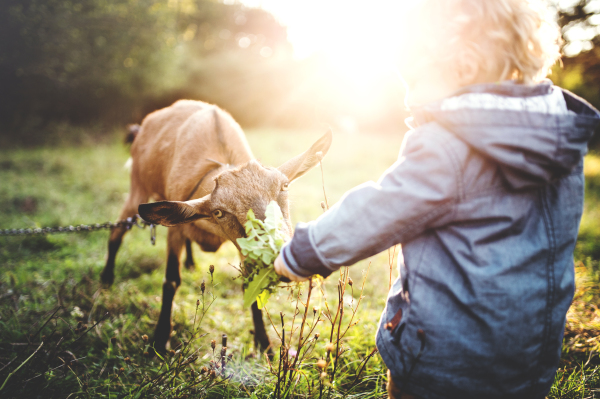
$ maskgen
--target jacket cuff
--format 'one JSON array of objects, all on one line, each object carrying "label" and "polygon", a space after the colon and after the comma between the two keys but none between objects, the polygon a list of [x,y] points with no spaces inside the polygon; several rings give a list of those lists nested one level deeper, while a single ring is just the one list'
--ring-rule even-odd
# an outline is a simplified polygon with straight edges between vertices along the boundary
[{"label": "jacket cuff", "polygon": [[295,271],[298,268],[294,268],[290,267],[290,264],[293,264],[297,266],[297,264],[289,252],[288,247],[289,249],[289,244],[285,244],[283,248],[282,246],[281,253],[281,258],[283,262],[283,264],[289,275],[292,275],[298,278],[298,280],[301,280],[307,277],[299,274]]},{"label": "jacket cuff", "polygon": [[296,227],[293,238],[289,244],[285,246],[282,250],[283,259],[287,267],[295,274],[302,277],[307,277],[316,274],[326,277],[330,275],[333,271],[328,268],[320,259],[310,241],[309,230],[309,224],[299,223]]}]

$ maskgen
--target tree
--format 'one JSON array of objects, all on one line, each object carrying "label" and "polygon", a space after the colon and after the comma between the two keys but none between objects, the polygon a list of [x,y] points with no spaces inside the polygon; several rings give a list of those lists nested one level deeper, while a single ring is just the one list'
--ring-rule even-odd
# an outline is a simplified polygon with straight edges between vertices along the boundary
[{"label": "tree", "polygon": [[113,123],[139,121],[143,115],[180,97],[195,97],[197,91],[188,83],[195,79],[201,86],[210,83],[211,72],[193,76],[198,70],[194,65],[208,65],[219,70],[218,62],[206,63],[209,58],[224,53],[239,55],[245,64],[262,62],[277,49],[288,47],[286,30],[269,14],[262,10],[245,8],[239,4],[229,5],[213,0],[3,0],[0,4],[0,130],[6,134],[24,130],[34,131],[48,121],[65,121],[82,124],[98,121]]},{"label": "tree", "polygon": [[[596,0],[578,0],[574,2],[568,2],[556,0],[552,0],[558,12],[558,23],[561,28],[565,42],[563,49],[565,54],[562,61],[562,67],[554,68],[552,79],[560,86],[570,90],[589,101],[595,108],[600,108],[600,31],[597,26],[600,22],[599,5]],[[600,147],[600,135],[597,131],[590,144],[591,149]]]},{"label": "tree", "polygon": [[598,28],[600,17],[597,1],[591,0],[579,0],[572,4],[560,7],[562,2],[556,4],[558,11],[558,22],[565,39],[564,51],[566,56],[563,60],[563,71],[557,70],[557,80],[563,85],[585,98],[600,109],[600,38]]}]

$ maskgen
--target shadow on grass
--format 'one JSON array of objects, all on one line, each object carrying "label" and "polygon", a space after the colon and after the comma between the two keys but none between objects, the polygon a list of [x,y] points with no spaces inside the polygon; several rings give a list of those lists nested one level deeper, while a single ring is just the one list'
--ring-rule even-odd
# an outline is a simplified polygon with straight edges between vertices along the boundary
[{"label": "shadow on grass", "polygon": [[[50,241],[47,236],[27,236],[21,237],[18,236],[14,237],[5,238],[2,244],[4,250],[10,254],[15,258],[21,258],[30,256],[39,255],[40,253],[53,251],[61,249],[66,244],[61,242]],[[0,260],[2,257],[0,253]]]},{"label": "shadow on grass", "polygon": [[[149,274],[158,269],[162,268],[165,264],[164,260],[160,257],[152,256],[154,257],[145,256],[143,257],[133,257],[121,265],[121,269],[118,277],[123,280],[137,279],[139,277],[145,274]],[[118,263],[115,268],[119,268]]]}]

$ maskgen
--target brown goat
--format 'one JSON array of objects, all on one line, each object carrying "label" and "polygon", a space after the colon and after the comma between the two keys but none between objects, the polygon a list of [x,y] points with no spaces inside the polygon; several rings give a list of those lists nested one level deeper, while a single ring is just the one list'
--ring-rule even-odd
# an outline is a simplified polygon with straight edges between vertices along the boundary
[{"label": "brown goat", "polygon": [[[193,265],[190,241],[196,241],[204,251],[215,252],[225,240],[231,240],[240,251],[236,239],[245,236],[244,225],[248,210],[252,209],[257,217],[264,220],[266,207],[271,201],[277,201],[285,219],[285,234],[292,235],[287,190],[290,183],[318,164],[329,148],[332,137],[330,131],[312,145],[310,149],[286,162],[278,168],[264,167],[254,159],[243,132],[230,115],[215,106],[196,101],[181,100],[168,107],[149,114],[144,120],[131,148],[132,163],[130,192],[118,219],[124,219],[139,214],[147,221],[168,226],[166,279],[163,284],[163,303],[153,339],[154,349],[164,352],[171,333],[171,312],[174,295],[181,282],[180,269],[180,256],[185,245],[187,252],[186,266]],[[107,262],[101,276],[103,283],[110,284],[114,281],[115,258],[126,230],[123,226],[112,230],[108,246]],[[256,345],[266,351],[270,345],[260,310],[254,302],[252,309]],[[159,202],[145,204],[151,197]]]}]

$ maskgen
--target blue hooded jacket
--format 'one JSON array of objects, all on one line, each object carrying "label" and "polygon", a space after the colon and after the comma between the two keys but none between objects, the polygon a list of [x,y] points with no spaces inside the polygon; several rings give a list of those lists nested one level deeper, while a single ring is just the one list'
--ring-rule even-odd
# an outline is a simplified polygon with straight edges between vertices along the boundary
[{"label": "blue hooded jacket", "polygon": [[341,201],[314,222],[297,226],[293,240],[283,248],[283,259],[288,268],[300,276],[325,275],[398,244],[403,244],[399,262],[400,276],[392,286],[377,334],[377,346],[397,385],[424,399],[459,398],[544,398],[551,387],[560,356],[566,315],[574,293],[573,253],[583,208],[583,156],[600,118],[597,111],[586,102],[548,82],[536,85],[520,85],[512,82],[470,86],[448,98],[413,111],[413,129],[406,135],[398,161],[376,182],[365,183],[348,192]]}]

